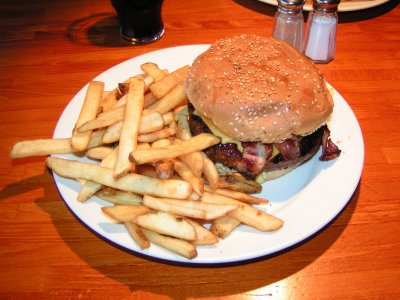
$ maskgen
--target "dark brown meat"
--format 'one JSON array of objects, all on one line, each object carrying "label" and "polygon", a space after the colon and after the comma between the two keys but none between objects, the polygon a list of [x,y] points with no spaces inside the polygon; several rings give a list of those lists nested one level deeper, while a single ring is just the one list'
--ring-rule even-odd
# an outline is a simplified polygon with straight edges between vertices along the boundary
[{"label": "dark brown meat", "polygon": [[330,130],[325,126],[322,138],[322,153],[319,159],[322,161],[326,161],[331,160],[339,156],[341,152],[337,145],[332,142],[330,138]]},{"label": "dark brown meat", "polygon": [[[321,144],[325,145],[325,151],[320,158],[322,160],[328,160],[336,157],[340,154],[340,150],[336,146],[329,138],[329,131],[327,126],[323,126],[312,134],[305,137],[295,137],[273,145],[281,152],[269,161],[272,154],[272,144],[266,144],[255,142],[242,142],[243,152],[239,151],[236,144],[232,143],[224,144],[220,143],[204,150],[206,154],[214,163],[220,163],[229,168],[236,169],[248,179],[253,179],[263,171],[271,171],[283,169],[299,164],[309,159],[318,151]],[[189,103],[189,122],[190,130],[194,136],[203,132],[211,133],[211,131],[199,116],[193,114],[194,108]]]}]

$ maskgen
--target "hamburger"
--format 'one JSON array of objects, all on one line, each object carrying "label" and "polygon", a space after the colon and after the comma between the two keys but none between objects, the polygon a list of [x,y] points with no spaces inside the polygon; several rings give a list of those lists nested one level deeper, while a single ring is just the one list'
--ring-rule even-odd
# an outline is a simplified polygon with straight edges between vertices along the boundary
[{"label": "hamburger", "polygon": [[241,173],[245,179],[260,183],[279,177],[291,171],[315,155],[322,146],[321,160],[330,160],[339,156],[340,151],[330,138],[330,133],[326,123],[333,110],[333,101],[322,74],[311,61],[285,42],[269,37],[247,34],[243,34],[218,40],[194,60],[185,82],[185,90],[189,100],[188,115],[190,129],[193,135],[205,132],[218,136],[222,142],[205,150],[206,155],[216,164],[221,174]]}]

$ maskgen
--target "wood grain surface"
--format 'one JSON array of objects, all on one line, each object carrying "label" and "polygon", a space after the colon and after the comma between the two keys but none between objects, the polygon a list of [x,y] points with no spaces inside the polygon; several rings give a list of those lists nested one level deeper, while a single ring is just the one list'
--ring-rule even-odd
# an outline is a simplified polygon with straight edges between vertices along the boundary
[{"label": "wood grain surface", "polygon": [[9,159],[9,152],[13,144],[19,140],[50,137],[64,108],[81,87],[98,74],[120,62],[147,52],[178,45],[210,43],[224,36],[241,33],[271,34],[275,7],[254,0],[208,0],[196,1],[166,0],[163,9],[166,33],[158,42],[142,46],[132,46],[120,41],[115,13],[109,1],[22,0],[20,1],[0,1],[0,166],[0,299],[188,299],[211,298],[236,299],[400,299],[400,88],[400,11],[397,1],[390,1],[380,6],[362,11],[340,13],[339,19],[336,56],[333,62],[319,66],[328,80],[345,98],[355,113],[362,128],[365,144],[365,162],[361,180],[350,202],[343,211],[328,227],[300,245],[271,257],[243,264],[219,267],[191,267],[161,263],[131,254],[103,240],[79,222],[64,204],[55,186],[52,175],[44,166],[44,158]]}]

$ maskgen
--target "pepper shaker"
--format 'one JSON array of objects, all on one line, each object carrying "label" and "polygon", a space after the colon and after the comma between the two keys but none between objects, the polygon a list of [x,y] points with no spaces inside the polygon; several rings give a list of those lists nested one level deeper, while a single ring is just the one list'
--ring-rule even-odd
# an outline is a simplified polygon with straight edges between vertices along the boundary
[{"label": "pepper shaker", "polygon": [[310,13],[308,18],[303,51],[305,55],[314,61],[314,63],[328,63],[334,58],[336,47],[336,33],[338,18],[337,11],[340,0],[313,0],[313,11]]},{"label": "pepper shaker", "polygon": [[275,15],[275,19],[273,32],[273,36],[278,39],[285,41],[301,52],[302,48],[303,38],[303,30],[304,20],[302,12],[305,0],[278,0],[278,9]]}]

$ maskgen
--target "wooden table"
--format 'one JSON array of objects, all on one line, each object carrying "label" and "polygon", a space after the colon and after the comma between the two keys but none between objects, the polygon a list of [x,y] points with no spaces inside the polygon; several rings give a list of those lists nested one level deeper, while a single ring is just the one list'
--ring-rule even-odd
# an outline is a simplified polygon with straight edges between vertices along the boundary
[{"label": "wooden table", "polygon": [[224,36],[241,33],[270,34],[276,8],[258,1],[246,0],[193,1],[167,0],[163,9],[166,31],[160,41],[144,46],[130,46],[119,40],[117,21],[109,1],[24,0],[20,1],[2,1],[0,5],[0,100],[1,145],[0,196],[0,299],[46,298],[150,299],[222,298],[257,299],[393,299],[400,297],[400,129],[400,11],[395,0],[368,10],[340,14],[336,56],[334,62],[319,66],[328,80],[343,96],[354,110],[362,129],[365,142],[365,162],[361,181],[348,205],[332,224],[311,239],[290,250],[255,262],[223,267],[190,267],[154,262],[128,253],[104,241],[80,223],[67,208],[55,187],[52,176],[45,167],[43,157],[10,161],[8,154],[13,144],[19,140],[51,137],[60,114],[77,91],[96,75],[124,60],[155,50],[178,45],[209,43]]}]

